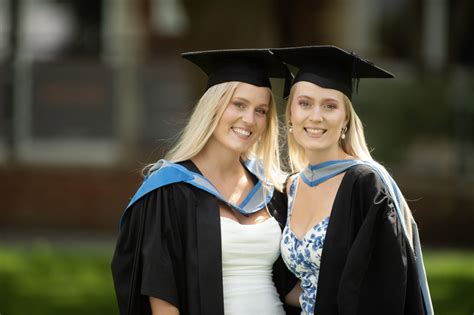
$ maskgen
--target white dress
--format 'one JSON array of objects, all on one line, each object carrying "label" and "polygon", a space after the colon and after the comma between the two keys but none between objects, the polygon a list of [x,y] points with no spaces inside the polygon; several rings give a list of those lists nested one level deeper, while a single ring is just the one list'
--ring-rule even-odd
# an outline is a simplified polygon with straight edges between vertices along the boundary
[{"label": "white dress", "polygon": [[249,315],[253,314],[266,315],[274,315],[285,314],[283,307],[272,279],[272,268],[280,253],[279,250],[281,234],[281,230],[276,220],[272,217],[262,223],[250,225],[242,225],[232,219],[221,217],[222,259],[223,270],[224,310],[226,315]]}]

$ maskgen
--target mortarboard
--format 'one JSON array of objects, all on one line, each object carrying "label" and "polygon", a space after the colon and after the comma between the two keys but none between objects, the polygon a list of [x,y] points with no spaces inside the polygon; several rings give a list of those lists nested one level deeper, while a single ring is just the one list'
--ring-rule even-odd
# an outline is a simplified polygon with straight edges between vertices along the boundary
[{"label": "mortarboard", "polygon": [[393,78],[394,75],[381,68],[378,67],[373,63],[356,55],[355,53],[346,51],[338,47],[329,45],[323,45],[319,46],[308,46],[270,49],[271,51],[285,63],[300,68],[293,82],[306,81],[316,84],[322,87],[334,89],[340,91],[350,98],[351,98],[354,87],[357,92],[358,84],[360,78]]},{"label": "mortarboard", "polygon": [[181,56],[195,64],[203,70],[208,76],[207,89],[214,85],[225,82],[238,81],[247,83],[262,87],[267,87],[271,88],[270,78],[281,78],[285,79],[284,97],[288,96],[292,77],[290,72],[284,63],[278,58],[268,49],[228,49],[224,50],[215,50],[191,52],[182,53]]}]

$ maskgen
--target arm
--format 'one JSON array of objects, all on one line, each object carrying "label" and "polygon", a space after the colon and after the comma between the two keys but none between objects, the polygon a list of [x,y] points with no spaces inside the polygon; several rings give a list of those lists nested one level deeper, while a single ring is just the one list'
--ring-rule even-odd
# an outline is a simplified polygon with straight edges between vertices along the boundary
[{"label": "arm", "polygon": [[179,310],[173,305],[161,299],[156,298],[150,296],[149,299],[152,312],[152,315],[179,315]]},{"label": "arm", "polygon": [[169,201],[169,193],[164,193],[162,188],[140,199],[128,213],[119,234],[112,264],[112,270],[120,314],[142,314],[142,310],[149,310],[151,306],[148,296],[159,297],[173,304],[178,306],[178,291],[175,276],[175,262],[169,248],[175,248],[170,237],[165,237],[167,227],[174,226],[170,221],[169,217],[172,206]]},{"label": "arm", "polygon": [[302,292],[301,286],[300,285],[301,281],[298,281],[293,288],[285,297],[285,303],[292,306],[297,307],[301,307],[299,302],[299,298]]},{"label": "arm", "polygon": [[[377,174],[369,173],[359,178],[354,197],[355,205],[363,214],[364,218],[349,251],[340,282],[338,297],[339,314],[353,314],[356,309],[358,314],[368,314],[377,313],[389,315],[414,314],[423,314],[416,310],[408,312],[412,307],[406,297],[416,302],[419,298],[419,290],[410,290],[414,283],[410,278],[412,266],[412,254],[407,240],[402,230],[400,220],[393,205],[391,198],[387,193]],[[413,309],[419,308],[416,304]]]}]

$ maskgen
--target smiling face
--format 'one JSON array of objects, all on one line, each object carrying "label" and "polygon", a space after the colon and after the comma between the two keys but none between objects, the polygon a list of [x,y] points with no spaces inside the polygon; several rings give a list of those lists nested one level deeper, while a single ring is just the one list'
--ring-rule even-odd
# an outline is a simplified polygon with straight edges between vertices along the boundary
[{"label": "smiling face", "polygon": [[312,83],[304,81],[300,81],[294,85],[290,107],[290,120],[292,124],[292,134],[295,140],[304,150],[309,161],[318,161],[336,159],[341,155],[342,150],[339,144],[342,128],[347,125],[347,118],[343,93],[337,90],[324,88]]},{"label": "smiling face", "polygon": [[270,107],[270,92],[268,88],[264,87],[259,87],[245,83],[239,83],[230,101],[222,115],[215,130],[209,140],[209,145],[213,145],[217,144],[220,150],[226,149],[240,155],[246,153],[252,146],[262,135],[266,129],[268,112]]}]

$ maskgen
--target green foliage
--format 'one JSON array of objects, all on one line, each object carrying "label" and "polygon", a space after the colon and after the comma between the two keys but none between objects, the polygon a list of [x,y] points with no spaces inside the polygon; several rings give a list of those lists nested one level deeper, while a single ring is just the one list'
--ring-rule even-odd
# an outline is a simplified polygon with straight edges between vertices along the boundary
[{"label": "green foliage", "polygon": [[[413,82],[400,80],[394,81],[373,80],[369,82],[363,82],[364,87],[354,100],[354,107],[363,122],[369,147],[375,149],[374,154],[378,160],[389,161],[400,161],[406,149],[418,139],[430,139],[434,141],[441,139],[446,139],[452,142],[461,136],[456,129],[460,123],[471,124],[474,116],[460,113],[459,105],[467,100],[469,91],[463,90],[464,95],[458,95],[441,80],[427,80],[423,82]],[[463,104],[462,112],[467,110],[468,105]],[[452,94],[461,97],[462,101],[457,100]],[[458,121],[461,115],[462,122]]]},{"label": "green foliage", "polygon": [[[86,314],[91,315],[118,314],[110,270],[110,263],[112,255],[112,246],[61,248],[56,248],[46,245],[37,245],[29,248],[0,247],[0,314],[7,315],[34,314],[38,315],[49,314]],[[436,315],[451,315],[472,314],[474,307],[474,252],[436,251],[426,251],[425,260]]]}]

